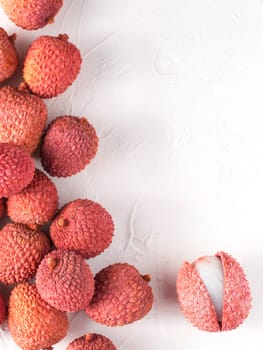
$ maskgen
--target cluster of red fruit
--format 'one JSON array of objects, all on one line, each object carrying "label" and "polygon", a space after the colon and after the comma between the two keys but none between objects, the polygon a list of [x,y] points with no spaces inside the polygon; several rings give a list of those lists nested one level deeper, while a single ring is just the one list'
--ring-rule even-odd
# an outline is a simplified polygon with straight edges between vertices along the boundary
[{"label": "cluster of red fruit", "polygon": [[[98,137],[94,128],[85,117],[67,116],[59,116],[45,129],[47,118],[47,109],[42,99],[54,97],[62,93],[74,82],[80,71],[82,60],[78,48],[68,41],[68,36],[64,34],[57,37],[41,36],[32,43],[24,60],[23,73],[24,82],[18,87],[5,86],[0,89],[0,215],[4,215],[6,211],[12,222],[5,225],[0,232],[0,282],[7,285],[14,285],[8,304],[8,328],[16,343],[24,350],[48,349],[67,335],[69,325],[66,313],[85,310],[88,316],[99,323],[110,326],[120,326],[139,320],[150,311],[153,301],[152,290],[148,283],[150,279],[148,275],[142,276],[136,268],[126,263],[117,263],[106,267],[94,277],[86,259],[99,255],[110,245],[114,231],[114,224],[111,215],[99,203],[86,199],[75,199],[58,210],[58,194],[55,185],[45,173],[36,168],[32,154],[39,146],[41,162],[45,171],[51,176],[66,177],[73,175],[83,170],[96,154],[98,146]],[[0,3],[11,20],[26,30],[38,29],[51,21],[62,5],[62,0],[36,1],[8,1],[0,0]],[[18,63],[18,56],[14,44],[15,36],[9,37],[4,29],[0,28],[0,83],[9,78],[16,70]],[[88,334],[72,342],[66,349],[104,349],[112,350],[116,349],[112,342],[103,335]],[[0,323],[5,320],[5,309],[3,298],[0,298]],[[41,226],[50,223],[49,235],[41,231]]]}]

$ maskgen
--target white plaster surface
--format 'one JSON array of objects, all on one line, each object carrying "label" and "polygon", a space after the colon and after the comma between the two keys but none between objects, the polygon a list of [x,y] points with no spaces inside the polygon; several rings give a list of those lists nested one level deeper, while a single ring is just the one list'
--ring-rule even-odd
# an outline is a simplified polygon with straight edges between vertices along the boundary
[{"label": "white plaster surface", "polygon": [[[49,121],[59,115],[70,114],[87,117],[94,125],[100,138],[100,146],[97,156],[85,170],[71,178],[55,180],[60,196],[60,205],[77,198],[88,198],[100,202],[112,214],[116,227],[113,243],[104,254],[89,261],[94,274],[108,264],[125,261],[135,265],[142,273],[151,275],[155,301],[152,311],[142,320],[120,328],[110,328],[99,325],[92,321],[82,312],[70,315],[70,329],[67,337],[53,348],[63,350],[72,339],[88,332],[101,333],[111,338],[119,350],[159,350],[164,349],[183,350],[262,349],[263,299],[262,247],[263,241],[263,0],[183,0],[65,0],[63,8],[53,24],[35,32],[28,32],[16,27],[0,9],[0,25],[10,33],[17,32],[16,44],[22,60],[31,41],[43,34],[68,33],[70,40],[80,48],[83,59],[82,71],[76,82],[62,96],[46,101],[49,111]],[[249,317],[239,328],[231,332],[211,334],[200,331],[184,319],[177,302],[175,286],[177,272],[184,260],[193,261],[202,255],[212,255],[221,249],[234,256],[244,268],[252,289],[253,305]],[[6,330],[0,330],[0,350],[18,349]],[[13,84],[20,80],[21,71],[9,82]]]}]

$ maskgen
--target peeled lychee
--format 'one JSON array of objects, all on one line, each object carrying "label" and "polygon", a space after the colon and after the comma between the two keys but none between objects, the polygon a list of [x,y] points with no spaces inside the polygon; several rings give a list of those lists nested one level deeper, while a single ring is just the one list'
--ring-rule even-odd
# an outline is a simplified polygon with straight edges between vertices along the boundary
[{"label": "peeled lychee", "polygon": [[151,310],[153,302],[153,295],[152,290],[148,283],[150,280],[149,275],[142,276],[136,268],[126,263],[116,263],[105,268],[98,273],[95,277],[95,292],[91,302],[86,309],[86,312],[90,318],[97,322],[107,326],[120,326],[131,323],[142,318]]},{"label": "peeled lychee", "polygon": [[102,252],[109,246],[112,240],[114,229],[114,224],[110,214],[99,204],[90,200],[84,199],[79,199],[68,203],[63,207],[53,221],[50,227],[50,232],[51,238],[57,248],[73,250],[80,254],[86,258],[90,258],[100,254]]},{"label": "peeled lychee", "polygon": [[117,350],[117,349],[110,339],[104,336],[99,334],[92,333],[83,336],[74,340],[67,346],[66,350]]},{"label": "peeled lychee", "polygon": [[202,330],[211,332],[231,330],[239,326],[248,315],[251,305],[251,294],[247,280],[243,270],[235,259],[223,252],[219,252],[215,256],[203,257],[198,259],[192,264],[185,262],[179,271],[176,283],[178,298],[181,308],[186,318],[195,326]]},{"label": "peeled lychee", "polygon": [[58,195],[57,190],[55,186],[51,180],[40,170],[36,169],[33,179],[27,187],[22,190],[22,192],[12,195],[8,198],[7,205],[7,213],[14,222],[17,222],[30,225],[42,225],[46,223],[53,218],[58,206]]},{"label": "peeled lychee", "polygon": [[20,224],[7,224],[0,232],[0,281],[5,284],[12,284],[24,282],[28,280],[34,276],[40,263],[43,258],[51,249],[49,240],[44,233],[39,231],[30,229],[28,226]]},{"label": "peeled lychee", "polygon": [[21,0],[0,0],[0,3],[7,15],[16,25],[21,27],[27,30],[33,30],[38,29],[43,27],[47,24],[53,22],[54,17],[62,6],[64,0]]},{"label": "peeled lychee", "polygon": [[19,88],[15,88],[10,86],[5,86],[0,89],[0,142],[12,143],[25,148],[30,154],[37,148],[45,126],[47,118],[47,109],[43,101],[38,97],[31,94],[26,88],[24,84],[21,84]]},{"label": "peeled lychee", "polygon": [[59,310],[72,312],[84,309],[90,301],[94,292],[94,281],[92,273],[89,267],[81,256],[72,251],[67,251],[57,250],[48,254],[42,261],[37,271],[36,280],[36,285],[39,293],[43,299],[51,305]]},{"label": "peeled lychee", "polygon": [[49,98],[54,97],[64,92],[74,81],[79,73],[82,61],[80,53],[78,49],[72,43],[68,42],[68,36],[65,34],[61,34],[57,37],[47,36],[41,36],[33,42],[29,48],[24,61],[23,75],[25,82],[28,84],[29,88],[34,94],[44,98]]},{"label": "peeled lychee", "polygon": [[98,138],[94,127],[88,122],[86,118],[80,118],[72,116],[62,116],[55,119],[48,127],[43,139],[40,152],[41,160],[43,167],[51,176],[66,177],[73,175],[83,170],[96,154],[98,146]]},{"label": "peeled lychee", "polygon": [[37,291],[36,286],[27,283],[23,283],[14,288],[11,293],[8,312],[8,324],[9,330],[16,343],[24,350],[28,350],[51,349],[52,344],[55,344],[65,337],[67,333],[69,325],[66,313],[57,310],[48,304],[42,299]]},{"label": "peeled lychee", "polygon": [[17,36],[13,35],[9,37],[3,28],[0,27],[0,82],[2,82],[12,76],[17,68],[18,64],[18,54],[15,47],[13,43],[16,37]]},{"label": "peeled lychee", "polygon": [[21,191],[32,181],[34,174],[35,167],[34,162],[30,155],[27,151],[23,149],[18,146],[8,143],[0,143],[0,197],[7,197],[13,194],[17,193]]},{"label": "peeled lychee", "polygon": [[6,309],[3,296],[0,293],[0,324],[2,324],[4,322],[6,314]]}]

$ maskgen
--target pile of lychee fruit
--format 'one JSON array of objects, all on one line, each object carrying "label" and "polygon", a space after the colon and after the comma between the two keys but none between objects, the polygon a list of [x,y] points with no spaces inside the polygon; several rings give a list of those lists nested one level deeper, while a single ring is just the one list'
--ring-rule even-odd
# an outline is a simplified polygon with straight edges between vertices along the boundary
[{"label": "pile of lychee fruit", "polygon": [[[6,306],[0,295],[0,324],[7,318],[8,328],[16,343],[24,350],[49,349],[67,335],[69,325],[67,313],[84,310],[90,318],[101,324],[109,326],[122,326],[141,319],[150,311],[153,303],[153,293],[149,284],[150,276],[141,274],[135,267],[127,263],[116,263],[106,267],[94,276],[86,260],[97,256],[110,246],[114,232],[114,222],[109,212],[98,203],[88,199],[74,199],[59,209],[57,189],[48,175],[56,177],[70,177],[82,171],[96,155],[99,143],[95,129],[86,118],[69,115],[59,116],[46,127],[48,113],[43,99],[55,97],[64,92],[76,79],[81,69],[82,60],[78,48],[70,42],[67,34],[60,34],[56,37],[45,35],[35,40],[28,49],[23,64],[23,81],[18,87],[4,86],[0,89],[0,216],[8,216],[11,220],[0,230],[0,282],[13,287]],[[208,331],[228,330],[235,328],[247,317],[251,304],[250,290],[244,272],[237,262],[226,253],[220,252],[216,256],[199,259],[192,264],[185,263],[179,272],[176,284],[179,302],[185,315],[195,326]],[[51,22],[63,4],[63,0],[14,0],[0,0],[2,6],[9,18],[19,26],[27,30],[38,29]],[[15,72],[18,64],[18,55],[14,45],[15,35],[10,36],[0,27],[0,82],[5,81]],[[71,342],[66,349],[107,350],[117,349],[112,341],[103,335],[87,333]],[[36,169],[33,154],[37,149],[44,171]],[[218,285],[216,289],[207,283],[209,273],[213,275]],[[43,226],[48,224],[49,232],[43,232]],[[214,289],[219,290],[219,296],[214,295]]]}]

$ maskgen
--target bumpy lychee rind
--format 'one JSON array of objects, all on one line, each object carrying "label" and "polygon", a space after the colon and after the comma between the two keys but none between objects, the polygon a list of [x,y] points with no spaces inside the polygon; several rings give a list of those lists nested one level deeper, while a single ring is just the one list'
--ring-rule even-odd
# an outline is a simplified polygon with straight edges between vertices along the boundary
[{"label": "bumpy lychee rind", "polygon": [[53,19],[62,6],[64,0],[28,0],[24,1],[18,0],[0,0],[0,3],[8,17],[17,25],[27,30],[33,30],[38,29],[43,27],[47,24],[53,22]]},{"label": "bumpy lychee rind", "polygon": [[249,313],[251,306],[252,299],[250,290],[249,285],[244,272],[242,268],[238,262],[232,257],[228,254],[223,252],[219,252],[215,255],[221,258],[224,271],[224,298],[222,318],[222,324],[221,329],[222,331],[235,329],[246,319]]},{"label": "bumpy lychee rind", "polygon": [[43,132],[47,119],[47,109],[44,103],[40,98],[29,93],[22,84],[18,89],[10,86],[6,86],[0,89],[0,142],[11,143],[15,144],[24,148],[30,153],[36,150]]},{"label": "bumpy lychee rind", "polygon": [[29,153],[25,150],[15,145],[7,143],[0,143],[0,197],[8,197],[13,194],[17,193],[21,191],[32,181],[34,174],[35,167],[34,162]]},{"label": "bumpy lychee rind", "polygon": [[1,325],[4,321],[6,316],[6,309],[4,299],[2,295],[0,293],[0,323]]},{"label": "bumpy lychee rind", "polygon": [[7,205],[7,213],[11,219],[15,222],[21,223],[29,225],[42,225],[46,223],[52,219],[57,209],[58,205],[58,195],[56,187],[53,183],[42,171],[35,169],[35,173],[33,179],[28,186],[19,193],[12,195],[8,198]]},{"label": "bumpy lychee rind", "polygon": [[0,281],[5,284],[14,284],[24,282],[28,280],[34,276],[42,259],[51,249],[49,240],[44,233],[39,231],[30,229],[28,226],[20,224],[7,224],[0,232]]},{"label": "bumpy lychee rind", "polygon": [[55,245],[59,249],[64,249],[73,250],[87,258],[95,257],[104,251],[110,244],[112,240],[114,229],[114,224],[111,215],[99,204],[93,201],[85,199],[78,199],[67,204],[63,207],[53,221],[50,227],[50,232],[51,238]]},{"label": "bumpy lychee rind", "polygon": [[66,251],[58,250],[50,253],[43,259],[37,271],[36,280],[36,285],[39,293],[44,300],[59,310],[72,312],[84,309],[89,304],[94,292],[94,281],[92,273],[89,267],[81,256],[72,251]]},{"label": "bumpy lychee rind", "polygon": [[14,36],[9,37],[3,28],[0,27],[0,82],[2,82],[9,78],[13,75],[17,68],[18,64],[18,54],[16,49],[13,43]]},{"label": "bumpy lychee rind", "polygon": [[8,320],[8,327],[11,334],[16,343],[24,350],[31,350],[48,349],[66,336],[69,325],[66,313],[55,309],[43,300],[37,291],[36,286],[27,283],[20,284],[12,290],[9,303]]},{"label": "bumpy lychee rind", "polygon": [[45,133],[40,150],[41,161],[44,168],[51,176],[62,177],[66,177],[74,175],[83,170],[86,166],[94,157],[97,151],[98,145],[98,137],[94,128],[87,120],[86,118],[80,118],[73,116],[62,116],[56,118],[48,127]]},{"label": "bumpy lychee rind", "polygon": [[90,318],[97,322],[107,326],[122,326],[133,322],[142,318],[151,310],[153,302],[153,295],[152,290],[148,283],[148,279],[143,277],[136,268],[126,263],[118,263],[109,266],[100,271],[95,277],[95,292],[91,302],[86,309],[86,312]]},{"label": "bumpy lychee rind", "polygon": [[79,73],[82,61],[79,50],[71,43],[67,41],[69,36],[65,35],[59,35],[58,37],[46,36],[41,36],[32,43],[27,52],[24,63],[23,73],[24,81],[28,84],[29,88],[34,94],[44,98],[49,98],[54,97],[64,92],[75,80]]},{"label": "bumpy lychee rind", "polygon": [[237,328],[245,319],[248,315],[251,305],[251,294],[247,280],[243,270],[234,258],[223,252],[219,252],[215,255],[220,258],[223,266],[224,274],[224,292],[223,299],[222,322],[218,322],[215,308],[205,285],[193,264],[184,263],[178,273],[176,285],[179,303],[185,317],[195,326],[202,330],[211,332],[231,330]]},{"label": "bumpy lychee rind", "polygon": [[102,335],[93,333],[92,334],[88,334],[74,340],[67,346],[66,350],[117,350],[117,349],[110,339]]},{"label": "bumpy lychee rind", "polygon": [[177,276],[176,286],[177,290],[179,304],[185,317],[195,326],[202,330],[212,332],[220,331],[220,327],[218,322],[215,308],[204,283],[193,265],[185,262],[180,269]]}]

